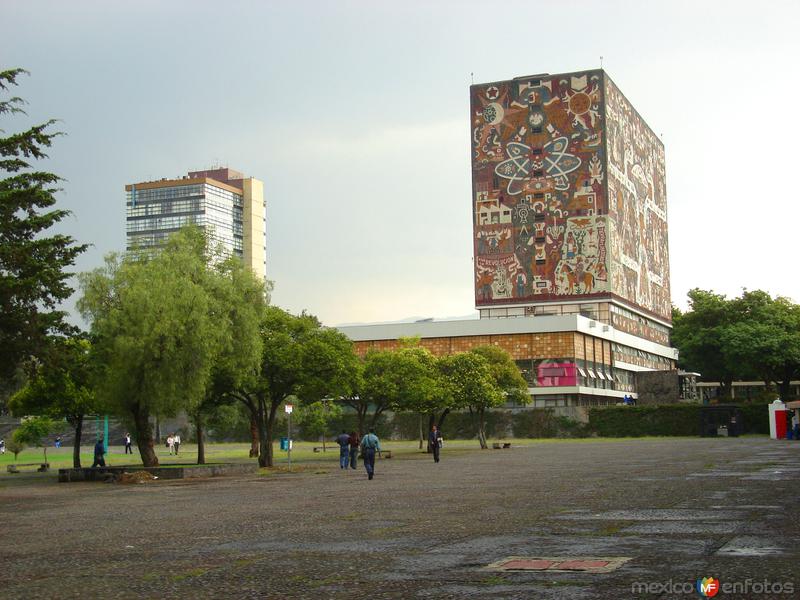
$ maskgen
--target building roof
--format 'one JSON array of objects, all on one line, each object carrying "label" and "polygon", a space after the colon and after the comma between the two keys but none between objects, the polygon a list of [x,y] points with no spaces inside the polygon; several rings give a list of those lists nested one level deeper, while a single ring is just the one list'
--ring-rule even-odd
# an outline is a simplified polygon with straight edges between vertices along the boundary
[{"label": "building roof", "polygon": [[341,326],[336,328],[353,341],[395,340],[401,337],[411,337],[430,338],[547,333],[562,332],[578,332],[604,339],[671,359],[677,360],[677,350],[618,330],[608,325],[580,315],[555,315],[551,316],[535,316],[438,321],[419,321],[411,323],[388,323],[363,325]]}]

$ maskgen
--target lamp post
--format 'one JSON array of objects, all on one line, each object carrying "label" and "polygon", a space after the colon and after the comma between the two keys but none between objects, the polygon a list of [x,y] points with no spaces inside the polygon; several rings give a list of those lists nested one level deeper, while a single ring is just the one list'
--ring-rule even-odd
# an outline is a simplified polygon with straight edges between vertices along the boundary
[{"label": "lamp post", "polygon": [[287,414],[287,449],[288,463],[290,469],[291,467],[291,451],[292,447],[291,428],[291,414],[293,410],[293,405],[287,403],[285,406],[285,411]]}]

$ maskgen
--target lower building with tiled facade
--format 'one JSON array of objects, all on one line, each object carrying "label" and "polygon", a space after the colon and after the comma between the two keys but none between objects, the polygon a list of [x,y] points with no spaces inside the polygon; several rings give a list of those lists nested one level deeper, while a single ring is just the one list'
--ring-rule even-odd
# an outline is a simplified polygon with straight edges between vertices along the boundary
[{"label": "lower building with tiled facade", "polygon": [[394,349],[399,347],[399,337],[420,337],[420,344],[438,356],[465,351],[484,345],[498,346],[509,352],[527,381],[534,408],[605,405],[618,403],[627,395],[637,397],[636,372],[675,369],[678,351],[666,345],[629,333],[611,324],[610,311],[607,306],[605,315],[594,312],[591,316],[575,313],[444,321],[427,320],[410,323],[375,324],[339,327],[355,344],[357,352],[362,355],[371,349]]}]

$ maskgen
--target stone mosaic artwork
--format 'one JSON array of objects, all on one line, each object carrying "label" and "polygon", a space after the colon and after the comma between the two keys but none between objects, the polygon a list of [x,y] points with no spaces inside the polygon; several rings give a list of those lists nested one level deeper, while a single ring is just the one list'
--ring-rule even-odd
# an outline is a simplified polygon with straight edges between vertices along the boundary
[{"label": "stone mosaic artwork", "polygon": [[[587,297],[617,295],[669,319],[669,301],[663,147],[601,70],[561,75],[545,75],[471,86],[471,108],[475,277],[476,306],[489,306],[562,299],[566,296]],[[606,94],[613,96],[613,119],[606,116]],[[613,133],[614,161],[610,163],[605,150]],[[613,187],[607,169],[614,168]]]}]

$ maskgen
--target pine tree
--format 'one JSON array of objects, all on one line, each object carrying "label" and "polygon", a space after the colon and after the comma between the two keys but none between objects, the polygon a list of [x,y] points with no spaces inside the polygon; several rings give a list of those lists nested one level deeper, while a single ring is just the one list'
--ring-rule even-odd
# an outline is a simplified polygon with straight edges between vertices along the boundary
[{"label": "pine tree", "polygon": [[[38,355],[46,346],[46,335],[72,329],[64,320],[65,312],[57,310],[59,303],[69,297],[73,291],[69,284],[70,273],[65,270],[74,264],[75,258],[88,246],[76,244],[72,237],[64,235],[46,235],[47,230],[70,213],[66,210],[53,208],[61,178],[54,174],[36,170],[31,163],[48,157],[44,151],[60,133],[51,131],[55,121],[50,120],[18,133],[8,134],[4,128],[0,130],[0,145],[0,380],[11,378],[19,364],[29,357]],[[21,69],[0,71],[0,119],[22,113],[23,99],[9,96],[9,87],[17,85],[17,77],[28,72]]]}]

